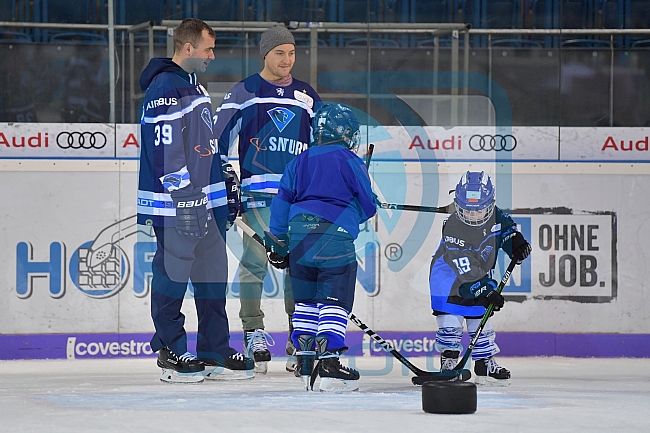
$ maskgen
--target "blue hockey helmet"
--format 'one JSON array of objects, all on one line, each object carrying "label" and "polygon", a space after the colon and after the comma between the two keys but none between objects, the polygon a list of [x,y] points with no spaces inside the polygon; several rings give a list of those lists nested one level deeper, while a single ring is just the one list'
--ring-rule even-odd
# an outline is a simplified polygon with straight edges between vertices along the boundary
[{"label": "blue hockey helmet", "polygon": [[466,224],[472,226],[481,226],[489,220],[493,213],[495,205],[495,190],[489,176],[483,172],[473,172],[467,171],[462,177],[455,189],[455,198],[454,202],[458,218]]},{"label": "blue hockey helmet", "polygon": [[313,136],[314,134],[312,145],[326,145],[339,143],[350,149],[354,150],[359,145],[360,137],[360,124],[353,112],[347,107],[341,104],[326,104],[321,106],[314,116],[312,122]]}]

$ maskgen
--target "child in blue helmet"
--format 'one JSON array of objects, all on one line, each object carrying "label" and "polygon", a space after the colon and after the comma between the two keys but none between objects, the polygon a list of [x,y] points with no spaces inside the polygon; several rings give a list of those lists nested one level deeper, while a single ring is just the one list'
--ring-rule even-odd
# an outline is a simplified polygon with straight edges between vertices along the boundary
[{"label": "child in blue helmet", "polygon": [[[274,251],[268,255],[270,263],[277,267],[286,267],[288,261],[295,305],[292,339],[298,351],[298,366],[294,373],[303,379],[306,389],[312,388],[316,377],[320,376],[319,390],[327,392],[344,392],[358,389],[359,372],[340,364],[339,355],[347,349],[345,342],[347,318],[353,306],[357,264],[354,242],[359,233],[359,225],[373,216],[376,211],[370,180],[365,164],[352,150],[358,146],[359,122],[347,107],[337,104],[322,106],[316,113],[312,122],[314,140],[308,148],[287,165],[282,176],[279,190],[271,205],[270,231],[273,236],[267,236],[267,243]],[[319,363],[313,366],[316,357]]]},{"label": "child in blue helmet", "polygon": [[[435,347],[441,354],[441,369],[454,369],[463,348],[461,342],[464,320],[472,339],[488,306],[493,303],[495,312],[504,306],[504,297],[496,291],[498,283],[492,278],[499,248],[519,264],[530,255],[531,247],[520,232],[511,217],[495,206],[495,191],[489,176],[483,172],[472,172],[468,171],[462,177],[455,190],[455,212],[444,222],[441,241],[432,259],[429,281],[432,307],[438,326]],[[510,372],[497,364],[493,357],[500,350],[495,342],[495,332],[488,320],[472,352],[474,363],[475,382],[482,385],[507,386],[510,382]]]}]

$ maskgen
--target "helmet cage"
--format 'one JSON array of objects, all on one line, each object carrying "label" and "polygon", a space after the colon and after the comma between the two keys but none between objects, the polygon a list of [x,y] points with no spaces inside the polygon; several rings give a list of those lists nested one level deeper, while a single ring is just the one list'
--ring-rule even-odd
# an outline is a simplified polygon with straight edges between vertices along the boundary
[{"label": "helmet cage", "polygon": [[482,209],[465,209],[459,206],[458,202],[454,201],[455,206],[457,215],[460,220],[464,223],[470,226],[474,226],[479,227],[485,224],[490,218],[494,212],[495,202],[491,202],[488,206]]}]

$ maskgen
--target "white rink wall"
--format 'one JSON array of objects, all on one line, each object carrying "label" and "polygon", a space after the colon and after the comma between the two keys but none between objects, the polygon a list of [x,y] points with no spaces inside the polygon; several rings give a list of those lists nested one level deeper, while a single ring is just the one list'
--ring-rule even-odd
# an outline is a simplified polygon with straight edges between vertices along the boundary
[{"label": "white rink wall", "polygon": [[[505,332],[650,334],[650,273],[647,246],[650,236],[650,204],[647,190],[650,185],[649,128],[524,128],[464,127],[450,128],[366,128],[367,139],[376,145],[370,172],[381,200],[390,203],[439,206],[452,202],[449,193],[465,170],[485,170],[496,182],[498,205],[510,210],[533,247],[532,258],[514,273],[506,290],[511,303],[493,318],[494,327]],[[149,314],[148,279],[153,239],[147,231],[134,225],[136,207],[138,134],[136,125],[56,124],[0,124],[0,164],[2,233],[0,245],[5,253],[0,258],[0,334],[121,333],[144,333],[154,331]],[[438,243],[444,214],[390,211],[381,209],[357,241],[360,267],[354,312],[374,329],[398,331],[429,331],[435,328],[428,300],[428,271],[430,259]],[[264,306],[267,329],[281,331],[287,328],[276,270],[266,283]],[[228,234],[230,278],[235,282],[242,235],[232,229]],[[473,150],[479,136],[499,143],[508,135],[503,144],[510,150]],[[228,306],[232,330],[240,329],[235,283]],[[196,329],[196,318],[191,301],[184,304],[188,329]],[[93,267],[94,255],[102,251],[110,258]]]}]

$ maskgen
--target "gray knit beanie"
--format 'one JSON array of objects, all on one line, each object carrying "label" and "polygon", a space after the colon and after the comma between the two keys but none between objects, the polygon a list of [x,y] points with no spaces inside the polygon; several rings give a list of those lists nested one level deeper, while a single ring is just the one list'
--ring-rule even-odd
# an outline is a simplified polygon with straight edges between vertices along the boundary
[{"label": "gray knit beanie", "polygon": [[287,44],[293,44],[295,47],[295,40],[292,34],[286,27],[279,25],[270,28],[263,32],[260,41],[260,52],[264,58],[269,51],[280,45]]}]

